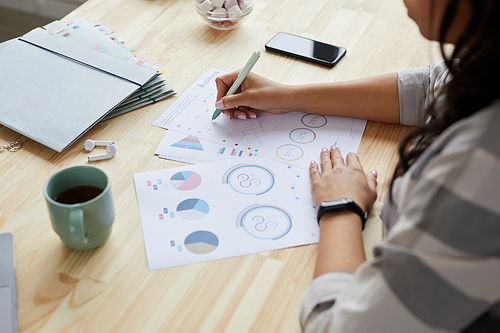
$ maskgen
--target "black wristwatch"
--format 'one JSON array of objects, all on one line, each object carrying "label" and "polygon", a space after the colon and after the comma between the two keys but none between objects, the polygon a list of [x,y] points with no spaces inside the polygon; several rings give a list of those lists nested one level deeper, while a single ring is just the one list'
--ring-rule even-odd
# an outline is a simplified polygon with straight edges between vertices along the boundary
[{"label": "black wristwatch", "polygon": [[367,212],[364,212],[352,199],[348,198],[341,199],[334,200],[326,201],[320,204],[317,215],[317,219],[318,225],[322,215],[326,213],[341,211],[346,210],[350,210],[356,213],[360,216],[362,223],[362,228],[364,231],[365,224],[367,217]]}]

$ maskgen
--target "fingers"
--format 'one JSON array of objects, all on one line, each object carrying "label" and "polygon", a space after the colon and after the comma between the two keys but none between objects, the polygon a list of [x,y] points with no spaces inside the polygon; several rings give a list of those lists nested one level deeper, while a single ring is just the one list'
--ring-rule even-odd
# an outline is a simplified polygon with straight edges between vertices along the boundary
[{"label": "fingers", "polygon": [[321,178],[317,163],[315,161],[311,161],[310,163],[309,170],[311,182],[313,183]]},{"label": "fingers", "polygon": [[346,157],[346,165],[348,166],[352,166],[362,168],[359,158],[356,153],[348,153]]},{"label": "fingers", "polygon": [[342,167],[345,166],[343,157],[340,151],[337,147],[332,145],[330,148],[330,156],[332,161],[333,167],[334,168]]},{"label": "fingers", "polygon": [[228,118],[229,119],[255,119],[257,118],[257,114],[253,111],[249,110],[232,109],[230,110],[223,110],[223,112]]},{"label": "fingers", "polygon": [[[259,91],[259,80],[263,81],[263,78],[253,73],[249,73],[249,74],[238,89],[234,93],[227,95],[228,92],[238,77],[239,71],[238,71],[216,78],[217,94],[215,107],[221,109],[233,109],[239,106],[254,107],[256,102],[258,102],[259,98],[255,91]],[[252,113],[247,113],[249,117]]]},{"label": "fingers", "polygon": [[226,95],[230,88],[237,78],[238,72],[234,72],[229,74],[217,77],[215,81],[217,89],[217,94],[215,107],[219,109],[230,109],[234,108],[239,105],[243,105],[241,97],[241,87],[233,94],[228,96]]},{"label": "fingers", "polygon": [[367,174],[367,178],[368,184],[371,190],[376,192],[378,174],[376,170],[373,170]]},{"label": "fingers", "polygon": [[219,101],[225,94],[229,88],[227,88],[227,87],[220,77],[218,77],[215,79],[217,94],[216,101]]},{"label": "fingers", "polygon": [[[359,170],[363,170],[358,156],[354,153],[349,153],[346,157],[346,165],[349,167],[355,167],[361,169]],[[367,173],[366,177],[367,177],[368,184],[371,190],[375,191],[376,193],[377,182],[378,172],[375,170],[370,171],[372,172]]]},{"label": "fingers", "polygon": [[320,156],[321,164],[321,169],[323,174],[327,173],[332,171],[333,167],[332,162],[330,155],[330,152],[326,147],[322,148]]},{"label": "fingers", "polygon": [[235,81],[239,72],[237,71],[236,71],[231,73],[217,77],[215,80],[216,85],[217,89],[217,96],[216,101],[218,101],[223,97],[225,96],[227,92]]},{"label": "fingers", "polygon": [[238,92],[234,94],[221,97],[221,99],[217,101],[216,106],[220,106],[225,109],[233,109],[241,106],[247,106],[247,107],[252,103],[248,100],[247,96],[249,94],[245,91],[238,91]]},{"label": "fingers", "polygon": [[251,111],[246,111],[238,109],[234,111],[233,110],[233,115],[235,118],[242,119],[247,119],[251,118],[253,119],[257,118],[255,112]]},{"label": "fingers", "polygon": [[238,108],[237,106],[237,111],[241,111],[245,113],[247,116],[247,118],[251,118],[253,119],[257,118],[257,114],[254,109],[251,108],[246,106],[239,106]]},{"label": "fingers", "polygon": [[233,111],[231,110],[223,110],[223,114],[229,119],[233,119],[234,118],[233,115]]}]

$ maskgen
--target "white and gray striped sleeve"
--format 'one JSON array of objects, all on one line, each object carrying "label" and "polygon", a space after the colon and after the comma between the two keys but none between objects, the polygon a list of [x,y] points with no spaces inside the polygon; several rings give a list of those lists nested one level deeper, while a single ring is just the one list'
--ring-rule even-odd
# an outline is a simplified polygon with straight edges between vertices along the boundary
[{"label": "white and gray striped sleeve", "polygon": [[459,332],[477,322],[496,307],[500,299],[500,201],[500,147],[497,136],[500,120],[500,114],[490,121],[495,124],[481,138],[482,142],[473,146],[468,146],[468,142],[459,140],[459,144],[448,147],[432,156],[420,171],[411,192],[411,200],[401,211],[397,222],[384,241],[375,248],[375,259],[362,265],[354,274],[339,272],[327,273],[313,280],[304,296],[300,316],[303,332]]},{"label": "white and gray striped sleeve", "polygon": [[430,99],[428,97],[434,97],[444,85],[448,71],[444,61],[440,61],[430,66],[426,66],[418,68],[403,70],[398,72],[398,89],[400,113],[400,123],[404,125],[415,126],[423,125],[425,121],[425,108]]}]

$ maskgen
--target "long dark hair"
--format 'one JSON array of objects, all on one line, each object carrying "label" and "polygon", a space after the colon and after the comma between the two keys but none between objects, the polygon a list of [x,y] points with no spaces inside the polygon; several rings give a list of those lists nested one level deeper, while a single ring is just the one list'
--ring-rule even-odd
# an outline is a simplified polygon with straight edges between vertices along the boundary
[{"label": "long dark hair", "polygon": [[[436,110],[435,105],[436,98],[426,109],[427,116],[431,118],[425,125],[414,130],[403,139],[399,147],[399,153],[400,159],[396,167],[391,184],[389,193],[392,194],[392,188],[395,179],[403,175],[434,139],[453,123],[482,109],[500,97],[500,1],[492,0],[467,0],[471,9],[470,20],[464,31],[456,43],[450,56],[445,55],[445,38],[451,26],[461,0],[450,0],[442,21],[439,40],[441,52],[452,77],[441,92],[446,100],[446,110]],[[423,136],[424,140],[417,140]],[[414,146],[410,149],[412,142]]]}]

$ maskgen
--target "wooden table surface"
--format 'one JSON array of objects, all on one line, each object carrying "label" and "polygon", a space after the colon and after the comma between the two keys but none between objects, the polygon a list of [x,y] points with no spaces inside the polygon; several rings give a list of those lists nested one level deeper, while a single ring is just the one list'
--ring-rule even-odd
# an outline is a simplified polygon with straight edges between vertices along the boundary
[{"label": "wooden table surface", "polygon": [[[153,154],[166,130],[150,125],[208,68],[231,71],[242,67],[253,51],[260,50],[263,55],[252,71],[274,80],[289,84],[338,81],[370,76],[433,63],[440,58],[436,46],[421,37],[417,27],[407,16],[402,0],[317,0],[313,1],[287,0],[255,0],[255,9],[241,27],[232,31],[218,31],[207,26],[197,14],[193,0],[90,0],[64,19],[83,17],[90,22],[101,21],[109,27],[114,27],[127,46],[136,45],[140,52],[165,63],[165,80],[178,92],[177,96],[98,124],[63,153],[57,153],[0,125],[0,146],[16,139],[23,143],[22,149],[15,153],[4,151],[0,153],[0,232],[14,233],[17,271],[18,310],[19,330],[23,332],[300,332],[298,314],[303,293],[311,280],[316,254],[316,245],[305,246],[155,271],[148,270],[140,219],[132,173],[182,166],[179,162],[160,159]],[[43,183],[57,171],[65,167],[88,164],[82,143],[88,138],[115,141],[119,153],[112,159],[93,163],[111,177],[116,216],[113,231],[107,243],[95,250],[75,251],[64,246],[52,228],[42,190]],[[408,131],[408,127],[368,122],[359,151],[365,170],[377,169],[379,173],[379,198],[375,210],[380,208],[397,159],[396,150],[399,141]],[[280,30],[346,47],[348,54],[336,67],[330,69],[266,52],[263,45]],[[381,237],[381,224],[374,220],[366,230],[365,241],[369,258],[373,246]]]}]

